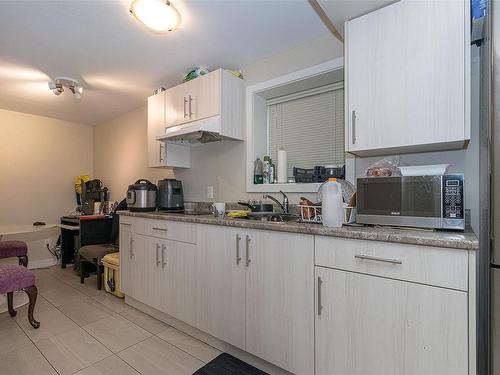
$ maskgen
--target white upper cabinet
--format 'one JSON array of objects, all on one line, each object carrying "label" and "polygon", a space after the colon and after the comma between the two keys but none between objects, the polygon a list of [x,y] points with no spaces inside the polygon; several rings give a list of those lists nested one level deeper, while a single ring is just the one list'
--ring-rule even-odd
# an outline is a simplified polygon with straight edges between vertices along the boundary
[{"label": "white upper cabinet", "polygon": [[205,75],[166,90],[166,128],[215,117],[220,124],[219,134],[232,139],[240,140],[244,139],[244,81],[223,69],[217,69]]},{"label": "white upper cabinet", "polygon": [[217,115],[220,113],[220,87],[221,71],[220,69],[167,90],[167,106],[168,110],[167,117],[167,127],[169,127]]},{"label": "white upper cabinet", "polygon": [[148,97],[148,114],[147,127],[148,157],[148,166],[153,168],[164,167],[174,167],[189,168],[191,165],[191,160],[190,147],[186,145],[175,143],[159,142],[156,137],[165,133],[166,125],[166,90],[161,93]]},{"label": "white upper cabinet", "polygon": [[148,126],[147,130],[148,152],[148,162],[149,167],[167,167],[166,160],[165,144],[156,140],[156,136],[157,136],[165,132],[166,119],[165,114],[165,92],[164,92],[148,97]]},{"label": "white upper cabinet", "polygon": [[469,104],[470,100],[470,38],[468,1],[411,1],[403,0],[376,11],[346,22],[346,44],[345,48],[346,66],[346,109],[345,113],[346,133],[346,151],[362,156],[462,148],[470,138]]}]

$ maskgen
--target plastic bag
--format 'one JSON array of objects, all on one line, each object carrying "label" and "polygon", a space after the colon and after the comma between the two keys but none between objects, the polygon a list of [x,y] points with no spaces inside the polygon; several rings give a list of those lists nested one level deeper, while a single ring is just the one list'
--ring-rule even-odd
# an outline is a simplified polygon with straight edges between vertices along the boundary
[{"label": "plastic bag", "polygon": [[376,162],[368,167],[365,171],[365,176],[370,177],[381,177],[398,176],[402,176],[399,168],[400,162],[400,156],[390,156],[392,157],[387,157]]}]

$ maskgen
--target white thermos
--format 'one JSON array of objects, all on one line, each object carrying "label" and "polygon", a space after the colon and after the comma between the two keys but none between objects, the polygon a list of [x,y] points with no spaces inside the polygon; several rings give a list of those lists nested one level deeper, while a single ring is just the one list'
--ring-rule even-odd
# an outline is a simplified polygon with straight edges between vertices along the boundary
[{"label": "white thermos", "polygon": [[288,171],[287,164],[287,154],[286,150],[284,150],[282,146],[278,151],[277,180],[278,183],[286,183],[287,181],[287,169]]}]

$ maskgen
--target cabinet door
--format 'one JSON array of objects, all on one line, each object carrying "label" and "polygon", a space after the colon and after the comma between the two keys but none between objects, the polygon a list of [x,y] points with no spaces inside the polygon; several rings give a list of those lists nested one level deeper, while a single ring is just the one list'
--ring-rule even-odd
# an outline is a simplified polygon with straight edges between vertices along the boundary
[{"label": "cabinet door", "polygon": [[157,296],[159,305],[158,309],[182,321],[191,325],[195,325],[196,309],[196,292],[195,285],[197,274],[196,275],[195,261],[197,245],[178,241],[166,240],[160,240],[159,259],[159,264],[160,276],[154,289],[153,295]]},{"label": "cabinet door", "polygon": [[131,267],[130,252],[132,237],[132,233],[128,230],[125,229],[127,228],[120,223],[119,242],[120,266],[120,283],[122,292],[127,295],[130,295]]},{"label": "cabinet door", "polygon": [[197,317],[197,327],[210,334],[239,348],[245,349],[245,274],[244,251],[244,231],[221,226],[199,225],[200,234],[199,238],[203,238],[203,242],[199,244],[197,259]]},{"label": "cabinet door", "polygon": [[166,126],[169,127],[175,126],[190,121],[189,116],[188,90],[190,86],[189,82],[182,84],[166,90]]},{"label": "cabinet door", "polygon": [[190,82],[191,85],[188,89],[188,112],[190,121],[197,120],[214,116],[220,114],[220,100],[221,92],[220,85],[221,79],[220,70],[216,70],[206,75],[197,78]]},{"label": "cabinet door", "polygon": [[371,150],[428,145],[435,143],[453,142],[463,145],[463,140],[470,138],[467,129],[466,79],[469,48],[466,41],[467,4],[460,1],[407,1],[403,0],[348,22],[346,26],[347,87],[348,93],[346,116],[346,144],[348,151]]},{"label": "cabinet door", "polygon": [[[152,255],[149,246],[148,236],[147,237],[133,233],[131,235],[130,245],[127,262],[128,262],[128,268],[127,272],[129,276],[126,282],[127,294],[135,299],[147,304],[150,304],[149,293],[152,281],[150,275],[153,268],[153,265],[151,261]],[[122,256],[127,257],[127,253]]]},{"label": "cabinet door", "polygon": [[165,144],[156,140],[156,137],[164,133],[165,133],[166,120],[165,111],[165,101],[166,93],[164,92],[151,96],[148,99],[148,126],[147,130],[148,144],[148,163],[149,167],[162,167],[166,166],[166,155]]},{"label": "cabinet door", "polygon": [[468,374],[468,339],[467,292],[435,287],[320,267],[316,267],[316,295],[317,311],[315,323],[316,340],[315,347],[316,375],[345,374],[448,374]]},{"label": "cabinet door", "polygon": [[313,255],[314,249],[313,236],[253,230],[249,230],[244,239],[248,244],[248,250],[243,259],[247,266],[246,283],[246,350],[251,353],[296,374],[314,374],[314,276]]}]

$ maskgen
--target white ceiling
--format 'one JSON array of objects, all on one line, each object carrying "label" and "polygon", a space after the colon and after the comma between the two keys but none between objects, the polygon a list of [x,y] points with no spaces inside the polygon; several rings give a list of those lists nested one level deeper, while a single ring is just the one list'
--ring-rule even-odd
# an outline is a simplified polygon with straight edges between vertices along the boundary
[{"label": "white ceiling", "polygon": [[[169,34],[157,35],[148,31],[128,13],[129,0],[4,1],[0,2],[0,108],[52,117],[82,123],[97,124],[143,105],[153,89],[161,85],[168,87],[180,83],[184,73],[197,66],[236,68],[244,67],[262,58],[325,34],[327,30],[306,1],[249,0],[243,1],[173,0],[180,12],[183,20],[179,29]],[[341,32],[344,19],[359,15],[390,1],[376,0],[366,1],[360,0],[320,0],[321,4]],[[77,79],[84,87],[83,99],[76,103],[68,93],[56,97],[47,87],[48,80],[57,76],[65,76]]]}]

